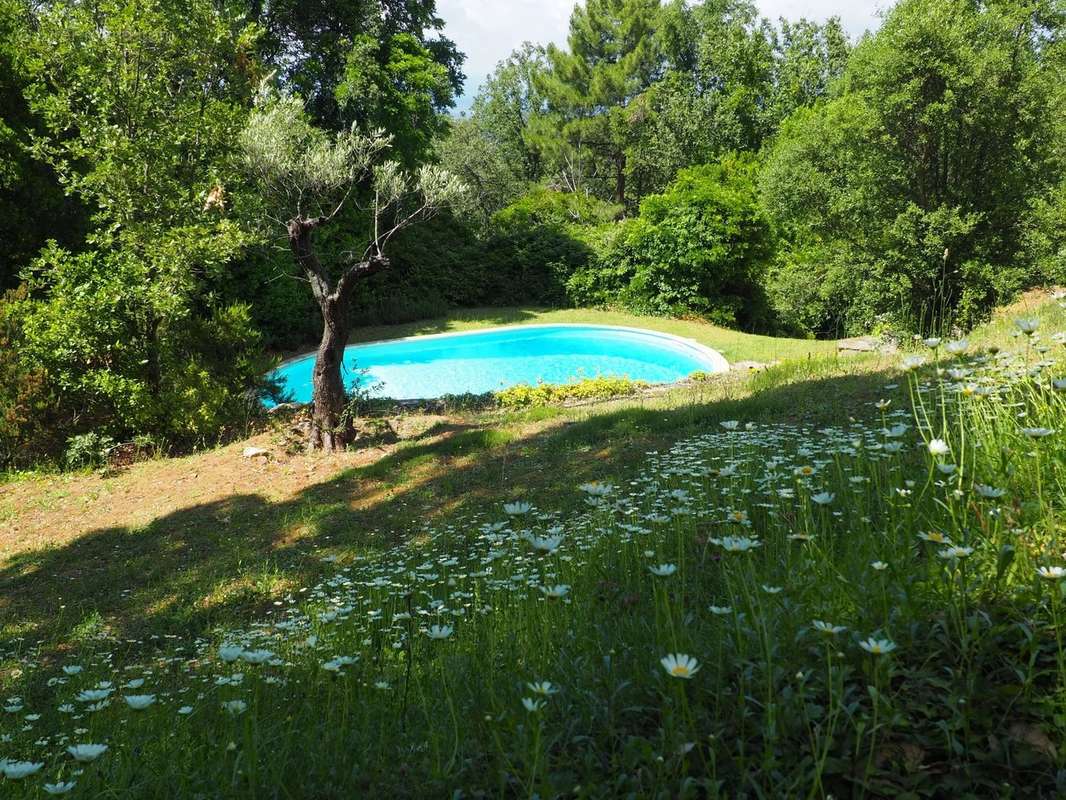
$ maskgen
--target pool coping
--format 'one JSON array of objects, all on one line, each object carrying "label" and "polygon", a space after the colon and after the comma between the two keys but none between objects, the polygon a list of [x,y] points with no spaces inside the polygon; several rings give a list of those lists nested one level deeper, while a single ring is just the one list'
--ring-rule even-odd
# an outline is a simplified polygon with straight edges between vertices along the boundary
[{"label": "pool coping", "polygon": [[[718,351],[692,339],[649,329],[627,326],[584,323],[519,323],[515,324],[494,326],[464,331],[452,331],[430,334],[417,334],[409,336],[365,341],[346,345],[345,350],[352,347],[416,340],[459,337],[508,330],[567,327],[578,328],[586,328],[637,333],[665,339],[695,351],[713,364],[712,374],[729,372],[731,368],[727,359]],[[293,363],[317,355],[316,349],[285,359],[269,372],[271,373]],[[391,398],[400,402],[411,400],[424,400],[428,398]],[[653,385],[669,386],[679,382],[673,381]]]}]

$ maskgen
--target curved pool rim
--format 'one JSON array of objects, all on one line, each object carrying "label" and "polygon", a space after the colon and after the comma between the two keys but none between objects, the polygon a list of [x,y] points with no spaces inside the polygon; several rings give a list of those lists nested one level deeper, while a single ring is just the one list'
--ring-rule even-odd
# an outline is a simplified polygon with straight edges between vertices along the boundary
[{"label": "curved pool rim", "polygon": [[[390,344],[406,341],[465,337],[506,330],[521,330],[565,327],[634,333],[665,340],[676,346],[680,345],[696,354],[700,358],[710,362],[710,367],[707,371],[713,373],[726,372],[730,371],[730,364],[720,352],[693,339],[650,329],[631,326],[624,326],[589,323],[559,322],[561,323],[534,323],[501,325],[461,331],[451,331],[427,334],[415,334],[409,336],[362,341],[349,344],[345,347],[345,354],[351,349],[369,345]],[[318,348],[285,358],[269,374],[274,373],[296,362],[315,357]],[[413,398],[389,398],[398,402],[415,402],[433,398],[411,397]],[[670,385],[669,381],[655,385]]]}]

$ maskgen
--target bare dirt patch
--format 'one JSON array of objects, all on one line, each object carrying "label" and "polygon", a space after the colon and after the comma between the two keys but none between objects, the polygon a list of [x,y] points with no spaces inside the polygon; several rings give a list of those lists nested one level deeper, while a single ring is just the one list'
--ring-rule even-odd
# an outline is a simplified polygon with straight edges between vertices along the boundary
[{"label": "bare dirt patch", "polygon": [[[120,471],[53,475],[0,486],[0,559],[36,548],[60,546],[90,531],[116,527],[139,528],[189,505],[207,504],[237,495],[257,495],[271,503],[285,502],[347,468],[366,466],[393,452],[401,442],[424,437],[426,442],[446,439],[456,428],[449,419],[436,415],[407,415],[386,420],[396,435],[394,439],[336,454],[294,454],[286,452],[282,437],[274,431],[216,449],[184,457],[142,461]],[[262,448],[267,454],[248,457],[242,455],[249,448]]]}]

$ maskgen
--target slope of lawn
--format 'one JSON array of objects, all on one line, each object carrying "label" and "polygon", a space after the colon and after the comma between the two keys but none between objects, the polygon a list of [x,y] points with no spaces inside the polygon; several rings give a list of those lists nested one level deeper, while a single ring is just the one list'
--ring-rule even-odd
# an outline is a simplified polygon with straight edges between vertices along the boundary
[{"label": "slope of lawn", "polygon": [[780,338],[756,335],[728,329],[697,320],[684,320],[650,316],[639,316],[623,312],[592,309],[562,309],[476,308],[458,310],[443,318],[406,324],[362,327],[353,332],[350,342],[355,343],[434,333],[459,332],[504,325],[527,324],[577,323],[637,327],[689,338],[721,352],[729,362],[752,361],[766,362],[835,353],[836,345],[833,341]]},{"label": "slope of lawn", "polygon": [[1055,383],[1066,318],[1056,304],[1030,311],[1039,328],[1000,320],[962,343],[924,347],[902,360],[813,358],[789,362],[757,375],[599,407],[459,417],[281,501],[249,494],[182,509],[146,525],[89,531],[54,547],[14,552],[0,564],[4,696],[0,749],[3,796],[32,797],[66,788],[81,797],[929,797],[1049,797],[1063,791],[1063,551],[1060,536],[1066,404]]}]

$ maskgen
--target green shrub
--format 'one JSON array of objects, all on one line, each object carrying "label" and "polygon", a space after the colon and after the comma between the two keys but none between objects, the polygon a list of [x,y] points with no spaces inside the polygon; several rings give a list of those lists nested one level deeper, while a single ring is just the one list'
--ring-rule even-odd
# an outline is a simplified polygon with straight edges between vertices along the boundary
[{"label": "green shrub", "polygon": [[584,195],[555,191],[539,186],[493,216],[490,232],[480,243],[478,257],[483,272],[481,305],[510,305],[528,303],[543,305],[566,305],[571,302],[567,286],[571,276],[585,267],[594,252],[585,239],[587,226],[601,224],[614,218],[619,211],[617,207]]},{"label": "green shrub", "polygon": [[484,294],[479,305],[517,305],[531,303],[537,305],[568,305],[566,285],[571,275],[588,261],[589,249],[566,229],[555,226],[530,226],[524,227],[504,228],[484,242],[481,259],[485,270]]},{"label": "green shrub", "polygon": [[[202,265],[213,244],[158,241],[159,252],[135,254],[118,247],[110,251],[73,254],[56,247],[48,248],[36,262],[32,277],[38,297],[22,304],[20,350],[25,361],[46,372],[64,420],[63,436],[95,431],[122,441],[138,434],[149,434],[182,448],[214,441],[238,431],[258,406],[257,399],[267,388],[262,381],[272,362],[263,355],[260,337],[246,305],[217,305],[182,283],[193,270],[179,263],[183,258]],[[213,254],[224,260],[228,247],[224,245]]]},{"label": "green shrub", "polygon": [[621,206],[605,202],[585,193],[557,191],[539,184],[513,203],[500,211],[493,218],[494,224],[505,228],[539,226],[588,226],[613,221],[622,215]]},{"label": "green shrub", "polygon": [[69,469],[95,468],[106,462],[109,450],[113,447],[115,443],[112,437],[94,432],[89,432],[70,437],[67,441],[67,445],[64,455],[64,464]]},{"label": "green shrub", "polygon": [[[351,309],[353,325],[397,324],[444,316],[453,307],[524,305],[550,306],[568,304],[566,280],[589,260],[591,249],[582,241],[581,228],[561,222],[572,217],[563,210],[571,204],[580,211],[575,219],[590,218],[591,210],[599,209],[597,219],[609,213],[587,197],[579,201],[553,198],[562,193],[539,189],[536,202],[523,198],[518,205],[503,210],[482,235],[465,221],[446,213],[401,232],[389,246],[390,267],[362,284],[353,298]],[[255,327],[261,332],[263,345],[274,350],[296,350],[317,342],[321,335],[321,315],[305,282],[298,279],[288,254],[265,248],[237,262],[233,270],[222,277],[222,298],[250,303]],[[341,231],[322,248],[342,253],[352,246]]]},{"label": "green shrub", "polygon": [[570,278],[568,285],[572,301],[583,304],[620,305],[638,313],[701,317],[723,325],[766,328],[769,324],[768,304],[761,287],[762,271],[771,251],[771,230],[756,199],[755,180],[756,165],[750,158],[726,157],[721,162],[682,170],[664,193],[643,199],[640,217],[590,234],[588,240],[595,245],[596,258]]},{"label": "green shrub", "polygon": [[892,276],[881,274],[874,277],[874,266],[864,263],[849,249],[838,243],[831,245],[816,240],[782,247],[772,260],[765,279],[766,291],[778,326],[791,334],[841,336],[852,330],[866,331],[878,321],[883,321],[880,297],[885,294],[900,293],[903,287],[896,284]]},{"label": "green shrub", "polygon": [[643,302],[656,313],[699,315],[723,324],[738,324],[747,327],[766,323],[760,285],[763,267],[771,249],[770,228],[757,201],[755,186],[756,165],[752,159],[729,157],[716,164],[683,170],[663,194],[650,196],[641,203],[641,217],[650,225],[632,241],[636,274],[625,294],[631,306]]},{"label": "green shrub", "polygon": [[632,243],[647,223],[639,218],[633,218],[599,225],[581,230],[582,238],[592,254],[583,266],[573,272],[568,279],[566,288],[570,302],[578,306],[597,306],[604,307],[624,305],[623,296],[634,277],[635,271]]},{"label": "green shrub", "polygon": [[1025,218],[1022,237],[1025,255],[1030,268],[1030,282],[1043,281],[1060,285],[1066,282],[1066,179],[1062,179],[1049,193],[1033,200]]},{"label": "green shrub", "polygon": [[406,230],[395,239],[390,254],[392,268],[373,277],[354,300],[353,313],[358,324],[390,324],[442,316],[449,308],[491,305],[566,305],[566,280],[589,259],[590,250],[576,233],[579,223],[611,217],[616,209],[593,199],[537,188],[495,215],[485,233],[447,212],[423,224]]},{"label": "green shrub", "polygon": [[274,350],[298,350],[318,341],[322,331],[321,313],[306,282],[298,277],[289,252],[273,248],[263,248],[235,261],[233,267],[220,280],[220,295],[224,302],[244,302],[249,304],[254,324],[261,333],[263,345]]},{"label": "green shrub", "polygon": [[[243,434],[250,419],[260,413],[260,397],[272,389],[263,383],[263,376],[274,363],[262,354],[260,335],[252,323],[249,306],[237,304],[213,309],[207,317],[192,316],[182,338],[184,348],[168,350],[163,364],[159,408],[163,424],[158,432],[181,445],[205,443]],[[136,433],[155,433],[143,430]]]}]

